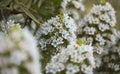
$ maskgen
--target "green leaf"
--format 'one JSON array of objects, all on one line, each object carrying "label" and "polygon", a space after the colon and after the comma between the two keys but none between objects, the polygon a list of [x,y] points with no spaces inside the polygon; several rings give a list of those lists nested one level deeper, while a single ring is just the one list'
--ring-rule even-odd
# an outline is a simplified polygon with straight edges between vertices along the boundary
[{"label": "green leaf", "polygon": [[38,24],[40,24],[40,23],[32,14],[26,6],[22,4],[19,4],[19,8],[20,7],[22,11],[24,11],[26,15],[27,15],[34,21]]},{"label": "green leaf", "polygon": [[11,1],[12,3],[12,0],[0,0],[0,6],[6,6],[10,4]]}]

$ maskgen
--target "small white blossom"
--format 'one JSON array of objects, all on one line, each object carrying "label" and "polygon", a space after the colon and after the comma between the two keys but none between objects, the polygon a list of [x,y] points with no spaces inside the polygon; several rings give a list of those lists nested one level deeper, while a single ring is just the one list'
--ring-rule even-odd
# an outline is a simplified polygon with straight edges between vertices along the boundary
[{"label": "small white blossom", "polygon": [[107,30],[109,30],[109,26],[105,24],[101,24],[103,23],[99,24],[98,29],[99,27],[99,30],[103,32]]},{"label": "small white blossom", "polygon": [[84,30],[86,34],[90,35],[94,35],[96,31],[97,30],[93,27],[85,27]]},{"label": "small white blossom", "polygon": [[79,67],[76,65],[69,64],[68,63],[67,68],[66,74],[74,74],[78,72],[79,71]]}]

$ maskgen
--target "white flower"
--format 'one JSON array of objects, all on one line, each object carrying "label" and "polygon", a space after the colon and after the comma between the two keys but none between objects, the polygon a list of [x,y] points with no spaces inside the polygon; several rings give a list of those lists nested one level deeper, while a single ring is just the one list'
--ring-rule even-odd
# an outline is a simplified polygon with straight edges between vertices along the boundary
[{"label": "white flower", "polygon": [[73,19],[78,20],[80,19],[79,14],[76,10],[72,11],[71,12],[72,16],[73,14]]},{"label": "white flower", "polygon": [[59,44],[58,43],[56,39],[54,39],[51,44],[52,45],[55,47]]},{"label": "white flower", "polygon": [[62,44],[63,42],[63,38],[61,37],[60,36],[57,40],[58,44]]},{"label": "white flower", "polygon": [[94,5],[92,10],[90,11],[92,14],[99,15],[101,14],[100,9],[101,11],[101,5]]},{"label": "white flower", "polygon": [[67,68],[66,74],[74,74],[78,72],[79,71],[79,67],[76,65],[69,64],[68,63]]},{"label": "white flower", "polygon": [[63,38],[66,39],[68,38],[69,34],[67,31],[63,30],[61,30],[61,32],[59,33],[61,33]]},{"label": "white flower", "polygon": [[75,7],[76,8],[81,9],[83,12],[85,9],[85,8],[83,4],[82,5],[82,1],[72,1],[72,2]]},{"label": "white flower", "polygon": [[55,25],[57,29],[62,29],[62,24],[58,23],[55,24]]},{"label": "white flower", "polygon": [[98,29],[99,27],[99,30],[103,32],[107,30],[109,30],[109,26],[105,24],[101,24],[103,23],[99,24]]},{"label": "white flower", "polygon": [[92,24],[94,20],[94,17],[90,14],[86,15],[84,18],[85,22],[89,22],[87,23]]},{"label": "white flower", "polygon": [[49,73],[56,74],[56,73],[61,71],[64,70],[64,65],[61,63],[57,62],[55,63],[48,63],[46,67],[46,73]]},{"label": "white flower", "polygon": [[86,43],[87,44],[92,44],[93,42],[93,38],[91,37],[86,37],[86,41],[85,39]]},{"label": "white flower", "polygon": [[93,74],[93,69],[91,67],[84,64],[83,63],[81,70],[86,74]]},{"label": "white flower", "polygon": [[113,27],[115,26],[115,22],[114,21],[110,21],[109,24],[112,28]]},{"label": "white flower", "polygon": [[98,18],[96,18],[93,20],[93,24],[99,24],[100,22]]},{"label": "white flower", "polygon": [[104,45],[105,43],[106,42],[100,34],[97,34],[96,37],[96,41],[98,41],[100,45]]},{"label": "white flower", "polygon": [[104,14],[100,15],[100,20],[102,20],[106,22],[107,23],[109,23],[111,20],[109,15],[107,14]]},{"label": "white flower", "polygon": [[96,51],[98,54],[102,54],[103,52],[103,48],[98,46],[96,49]]},{"label": "white flower", "polygon": [[90,35],[94,35],[96,31],[97,30],[93,27],[85,27],[84,30],[86,34]]},{"label": "white flower", "polygon": [[81,67],[81,71],[85,72],[87,67],[87,65],[83,64]]}]

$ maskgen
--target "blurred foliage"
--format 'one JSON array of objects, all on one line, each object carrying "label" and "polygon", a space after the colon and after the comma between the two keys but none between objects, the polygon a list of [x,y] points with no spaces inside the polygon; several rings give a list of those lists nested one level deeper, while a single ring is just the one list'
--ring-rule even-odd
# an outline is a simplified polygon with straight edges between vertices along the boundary
[{"label": "blurred foliage", "polygon": [[[22,14],[25,20],[24,25],[23,27],[27,25],[29,26],[32,20],[36,23],[38,27],[39,27],[41,23],[42,23],[51,17],[55,16],[60,13],[61,6],[60,5],[60,4],[62,0],[0,0],[0,20],[7,20],[7,16],[8,17],[11,15]],[[111,3],[115,9],[117,13],[116,13],[118,24],[117,28],[119,28],[120,30],[120,24],[119,26],[120,20],[120,15],[119,11],[120,13],[119,7],[120,9],[120,0],[83,0],[85,5],[86,11],[83,13],[85,14],[90,11],[90,10],[93,5],[93,4],[104,3],[104,1],[107,1]]]},{"label": "blurred foliage", "polygon": [[51,0],[53,1],[49,0],[0,0],[0,12],[1,10],[0,14],[0,18],[1,16],[0,20],[8,19],[6,18],[11,15],[22,14],[24,16],[25,20],[25,24],[26,24],[32,21],[32,20],[37,23],[39,27],[41,22],[42,23],[45,19],[46,20],[52,16],[54,16],[59,13],[60,4],[61,0]]}]

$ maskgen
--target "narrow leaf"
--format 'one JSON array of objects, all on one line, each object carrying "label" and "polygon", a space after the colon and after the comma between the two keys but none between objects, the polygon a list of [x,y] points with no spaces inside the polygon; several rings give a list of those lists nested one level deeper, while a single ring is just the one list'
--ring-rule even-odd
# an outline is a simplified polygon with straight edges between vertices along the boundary
[{"label": "narrow leaf", "polygon": [[34,17],[27,7],[26,8],[23,4],[19,4],[19,5],[22,11],[23,10],[24,11],[26,15],[27,15],[33,20],[37,23],[40,24],[38,20]]}]

